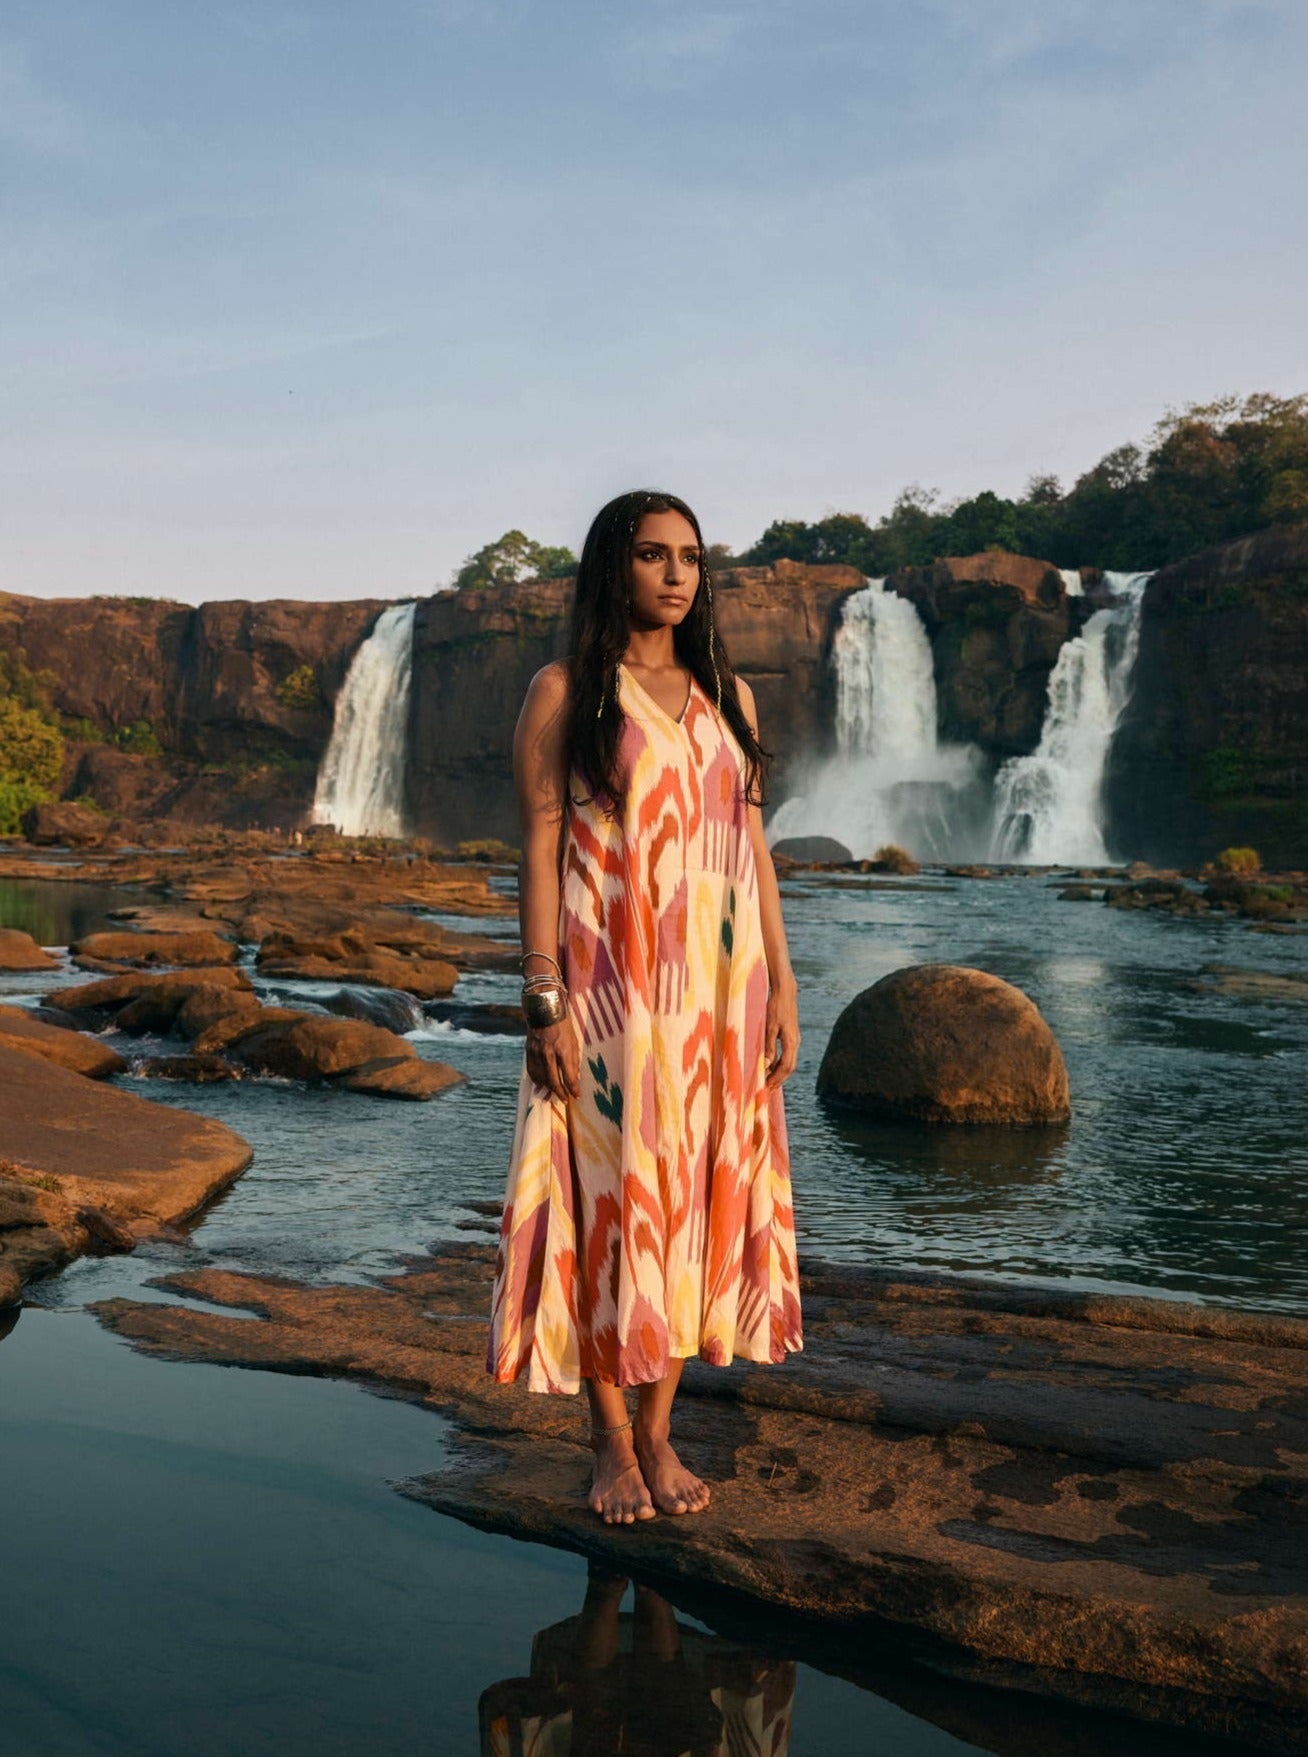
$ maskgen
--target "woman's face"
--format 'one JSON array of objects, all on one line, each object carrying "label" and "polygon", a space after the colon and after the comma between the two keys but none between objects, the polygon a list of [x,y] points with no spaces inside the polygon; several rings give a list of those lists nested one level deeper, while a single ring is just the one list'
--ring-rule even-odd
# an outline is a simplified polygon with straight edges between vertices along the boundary
[{"label": "woman's face", "polygon": [[681,513],[671,510],[644,514],[636,528],[631,555],[631,622],[643,626],[678,625],[689,611],[700,582],[700,548],[693,526]]}]

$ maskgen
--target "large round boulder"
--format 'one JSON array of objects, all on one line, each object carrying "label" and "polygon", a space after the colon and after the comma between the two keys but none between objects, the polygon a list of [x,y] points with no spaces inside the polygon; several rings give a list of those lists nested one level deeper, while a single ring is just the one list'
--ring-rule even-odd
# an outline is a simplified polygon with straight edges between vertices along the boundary
[{"label": "large round boulder", "polygon": [[857,996],[836,1020],[818,1075],[818,1094],[830,1103],[887,1118],[931,1123],[1040,1124],[1066,1122],[1070,1112],[1067,1072],[1061,1050],[1036,1005],[1016,987],[984,971],[951,965],[920,965],[897,970]]}]

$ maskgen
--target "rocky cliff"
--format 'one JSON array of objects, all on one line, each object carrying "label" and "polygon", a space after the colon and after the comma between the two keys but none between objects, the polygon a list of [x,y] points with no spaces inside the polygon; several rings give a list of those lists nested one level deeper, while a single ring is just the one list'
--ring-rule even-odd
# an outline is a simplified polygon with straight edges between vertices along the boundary
[{"label": "rocky cliff", "polygon": [[[416,830],[449,845],[465,837],[493,835],[516,841],[518,832],[511,782],[511,734],[530,676],[565,648],[572,581],[556,580],[434,596],[420,604],[415,625],[409,773],[411,818]],[[834,715],[834,686],[828,655],[844,598],[865,583],[856,569],[839,566],[805,566],[783,561],[771,567],[727,570],[714,577],[718,623],[733,665],[755,690],[765,743],[777,755],[770,789],[773,799],[784,797],[789,774],[803,752],[830,748]]]},{"label": "rocky cliff", "polygon": [[1110,829],[1114,842],[1141,858],[1162,862],[1197,863],[1229,844],[1253,844],[1270,868],[1308,865],[1308,523],[1278,527],[1196,555],[1155,574],[1144,599],[1135,686],[1111,751],[1107,784]]},{"label": "rocky cliff", "polygon": [[1060,572],[1041,560],[990,550],[970,557],[942,559],[929,567],[904,569],[889,576],[887,586],[914,604],[932,642],[941,736],[951,743],[974,743],[998,759],[1030,753],[1038,743],[1046,705],[1048,678],[1063,643],[1079,629],[1087,600],[1070,597]]},{"label": "rocky cliff", "polygon": [[196,607],[133,598],[43,599],[0,593],[0,650],[21,652],[30,669],[49,676],[51,702],[69,721],[84,722],[85,738],[71,733],[67,793],[90,795],[111,811],[233,824],[294,822],[312,797],[314,771],[331,729],[333,703],[349,663],[384,602],[221,601]]}]

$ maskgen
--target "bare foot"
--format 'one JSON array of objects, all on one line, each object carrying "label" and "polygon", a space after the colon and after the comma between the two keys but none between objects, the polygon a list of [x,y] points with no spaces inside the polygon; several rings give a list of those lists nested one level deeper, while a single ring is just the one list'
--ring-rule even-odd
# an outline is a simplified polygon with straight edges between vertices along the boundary
[{"label": "bare foot", "polygon": [[651,1435],[636,1429],[634,1436],[634,1445],[642,1474],[655,1508],[662,1514],[680,1514],[701,1512],[710,1504],[709,1486],[683,1465],[666,1435]]},{"label": "bare foot", "polygon": [[587,1505],[607,1523],[630,1523],[655,1517],[655,1511],[629,1434],[592,1440],[595,1457],[591,1487],[587,1496]]}]

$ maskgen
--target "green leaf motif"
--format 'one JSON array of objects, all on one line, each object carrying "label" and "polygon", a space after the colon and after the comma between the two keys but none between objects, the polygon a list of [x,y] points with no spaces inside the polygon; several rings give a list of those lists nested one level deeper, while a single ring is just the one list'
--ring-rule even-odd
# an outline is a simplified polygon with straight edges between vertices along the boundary
[{"label": "green leaf motif", "polygon": [[620,1129],[622,1125],[623,1105],[622,1089],[619,1085],[610,1081],[603,1057],[599,1056],[588,1061],[588,1065],[597,1087],[595,1101],[597,1110]]}]

